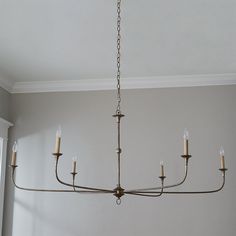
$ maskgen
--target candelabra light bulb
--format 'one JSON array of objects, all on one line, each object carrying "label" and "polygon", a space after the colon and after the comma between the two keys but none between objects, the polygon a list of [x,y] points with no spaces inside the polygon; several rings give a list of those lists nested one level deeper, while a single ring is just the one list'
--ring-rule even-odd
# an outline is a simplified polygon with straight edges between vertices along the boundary
[{"label": "candelabra light bulb", "polygon": [[59,124],[58,129],[56,133],[56,137],[62,138],[61,137],[62,133],[61,124],[60,126]]},{"label": "candelabra light bulb", "polygon": [[72,159],[72,173],[76,173],[77,171],[77,160],[78,160],[77,156],[74,156]]},{"label": "candelabra light bulb", "polygon": [[184,130],[184,134],[183,138],[186,140],[190,139],[189,138],[189,133],[186,127]]},{"label": "candelabra light bulb", "polygon": [[160,176],[163,177],[164,177],[164,165],[163,161],[160,161]]},{"label": "candelabra light bulb", "polygon": [[220,156],[224,156],[225,154],[224,149],[221,145],[220,152]]},{"label": "candelabra light bulb", "polygon": [[18,146],[16,141],[15,141],[12,148],[12,151],[16,153],[18,149]]}]

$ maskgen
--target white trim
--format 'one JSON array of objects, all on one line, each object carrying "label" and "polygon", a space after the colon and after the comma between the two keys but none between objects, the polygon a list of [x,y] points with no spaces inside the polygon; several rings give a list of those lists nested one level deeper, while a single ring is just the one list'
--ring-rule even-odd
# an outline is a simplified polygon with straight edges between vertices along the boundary
[{"label": "white trim", "polygon": [[0,155],[1,156],[2,154],[2,158],[0,158],[0,235],[3,235],[1,234],[2,230],[3,214],[4,190],[5,180],[6,167],[7,161],[6,157],[7,155],[7,150],[8,132],[8,128],[13,125],[9,122],[1,118],[0,119],[0,138],[2,141],[2,149]]},{"label": "white trim", "polygon": [[1,123],[5,124],[8,128],[12,126],[13,126],[13,124],[6,120],[0,117],[0,123]]},{"label": "white trim", "polygon": [[[217,85],[231,85],[236,84],[236,73],[231,74],[217,74],[195,75],[164,76],[142,77],[126,78],[122,78],[121,81],[122,88],[127,89],[159,88],[180,87],[208,86]],[[115,79],[82,79],[78,80],[58,81],[46,81],[24,82],[18,82],[13,85],[12,93],[30,93],[53,92],[83,91],[104,90],[112,90],[116,88],[115,82],[116,83]]]},{"label": "white trim", "polygon": [[14,86],[14,82],[11,82],[11,80],[1,77],[0,78],[0,87],[1,87],[10,93],[11,93]]}]

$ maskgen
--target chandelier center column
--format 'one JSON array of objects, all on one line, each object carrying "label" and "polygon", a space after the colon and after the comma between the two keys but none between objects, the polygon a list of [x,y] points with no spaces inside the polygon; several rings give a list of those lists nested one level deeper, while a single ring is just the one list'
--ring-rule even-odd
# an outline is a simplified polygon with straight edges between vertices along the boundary
[{"label": "chandelier center column", "polygon": [[120,79],[121,74],[120,69],[121,65],[120,61],[121,57],[120,49],[121,51],[121,0],[117,0],[117,73],[116,77],[117,81],[117,103],[116,114],[112,116],[115,117],[117,122],[117,149],[116,149],[118,165],[117,170],[117,186],[114,190],[115,192],[114,194],[117,198],[117,204],[120,204],[120,199],[124,194],[124,190],[121,186],[121,159],[120,161],[122,149],[121,148],[121,118],[125,116],[121,113],[121,95],[120,88],[121,90]]}]

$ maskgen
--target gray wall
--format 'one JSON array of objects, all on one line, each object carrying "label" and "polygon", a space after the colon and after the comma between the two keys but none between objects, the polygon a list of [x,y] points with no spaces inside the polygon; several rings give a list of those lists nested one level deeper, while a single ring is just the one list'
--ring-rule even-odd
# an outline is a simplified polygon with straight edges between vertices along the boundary
[{"label": "gray wall", "polygon": [[[226,154],[226,163],[229,168],[225,189],[219,194],[191,196],[164,196],[158,199],[149,199],[126,196],[123,197],[121,206],[116,206],[114,197],[106,195],[92,195],[37,193],[32,193],[14,190],[10,181],[8,168],[4,223],[4,236],[47,236],[51,235],[64,236],[95,236],[116,236],[120,235],[129,236],[157,235],[168,236],[172,235],[191,236],[220,236],[224,235],[231,236],[235,235],[236,229],[235,221],[236,217],[236,187],[235,176],[236,160],[235,156],[236,150],[236,86],[215,87],[183,88],[166,89],[132,90],[123,92],[123,111],[126,115],[122,125],[122,144],[123,148],[122,167],[122,182],[124,188],[144,187],[152,187],[158,185],[159,165],[160,160],[164,160],[166,168],[167,183],[172,183],[180,179],[184,171],[183,161],[180,157],[183,147],[182,134],[185,127],[188,127],[190,134],[190,151],[193,156],[190,161],[190,176],[185,185],[178,189],[183,190],[214,189],[221,184],[221,176],[218,170],[219,166],[219,156],[218,152],[220,145],[224,146]],[[114,151],[116,144],[115,120],[110,116],[114,113],[115,93],[110,91],[99,92],[27,94],[13,95],[11,116],[15,126],[11,133],[11,142],[16,139],[19,141],[19,148],[17,178],[18,184],[31,187],[50,187],[59,188],[54,176],[54,160],[51,155],[53,149],[57,125],[61,123],[63,130],[62,150],[65,155],[61,158],[60,169],[61,177],[70,182],[71,157],[78,153],[79,157],[79,167],[78,182],[82,184],[107,188],[114,188],[116,184],[116,156]]]},{"label": "gray wall", "polygon": [[9,113],[10,99],[10,95],[7,91],[0,87],[0,117],[1,117],[7,120],[9,119]]}]

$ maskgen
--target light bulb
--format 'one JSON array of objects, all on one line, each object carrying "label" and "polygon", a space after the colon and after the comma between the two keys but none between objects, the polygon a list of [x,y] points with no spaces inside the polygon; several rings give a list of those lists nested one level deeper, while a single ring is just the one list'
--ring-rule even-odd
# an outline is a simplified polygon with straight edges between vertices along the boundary
[{"label": "light bulb", "polygon": [[225,154],[224,149],[221,145],[220,152],[220,156],[224,156]]},{"label": "light bulb", "polygon": [[61,124],[60,126],[59,124],[58,129],[56,133],[56,137],[61,137],[62,133]]},{"label": "light bulb", "polygon": [[163,177],[164,177],[164,164],[162,160],[160,163],[160,176]]},{"label": "light bulb", "polygon": [[190,139],[189,138],[189,133],[186,127],[184,130],[184,134],[183,138],[186,140]]},{"label": "light bulb", "polygon": [[12,151],[16,153],[18,148],[17,143],[16,141],[15,141],[12,148]]},{"label": "light bulb", "polygon": [[77,156],[74,156],[72,159],[72,173],[76,173],[77,165],[77,160],[78,160]]}]

